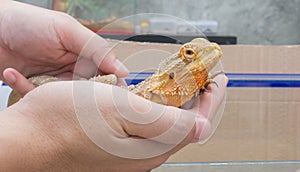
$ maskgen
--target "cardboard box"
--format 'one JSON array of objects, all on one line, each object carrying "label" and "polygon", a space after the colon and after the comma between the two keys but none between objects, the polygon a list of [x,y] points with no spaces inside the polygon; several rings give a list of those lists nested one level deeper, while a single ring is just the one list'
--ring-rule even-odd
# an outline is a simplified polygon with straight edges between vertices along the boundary
[{"label": "cardboard box", "polygon": [[[280,160],[300,160],[300,87],[296,85],[292,86],[280,86],[252,87],[229,87],[227,91],[227,97],[225,111],[221,122],[213,137],[208,142],[203,145],[197,144],[192,144],[186,147],[171,157],[168,162],[209,162],[232,161],[257,161]],[[262,74],[291,74],[289,79],[292,81],[298,79],[293,77],[300,73],[300,46],[270,46],[236,45],[226,45],[222,46],[223,54],[222,63],[226,73],[235,74],[257,73]],[[162,58],[177,51],[181,45],[169,44],[145,43],[121,42],[110,41],[115,46],[114,50],[117,56],[128,66],[131,71],[148,71],[156,67]]]}]

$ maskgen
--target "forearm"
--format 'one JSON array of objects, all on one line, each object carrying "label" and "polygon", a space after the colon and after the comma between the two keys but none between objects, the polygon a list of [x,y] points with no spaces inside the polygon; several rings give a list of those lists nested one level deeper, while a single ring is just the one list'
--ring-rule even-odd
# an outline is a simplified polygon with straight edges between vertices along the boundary
[{"label": "forearm", "polygon": [[0,129],[0,152],[1,150],[0,158],[0,171],[20,171],[22,166],[26,164],[24,156],[26,156],[25,150],[26,152],[27,150],[21,145],[25,142],[21,143],[18,141],[23,140],[24,136],[24,135],[21,134],[24,133],[21,129],[22,128],[21,119],[16,116],[16,113],[13,112],[8,110],[5,110],[0,112],[0,124],[1,122]]},{"label": "forearm", "polygon": [[[40,131],[36,131],[33,123],[22,116],[18,111],[9,110],[0,111],[0,171],[26,171],[52,169],[59,164],[54,164],[54,161],[57,161],[59,156],[53,151],[55,147],[51,143],[47,138],[42,135]],[[58,156],[57,158],[54,155]]]}]

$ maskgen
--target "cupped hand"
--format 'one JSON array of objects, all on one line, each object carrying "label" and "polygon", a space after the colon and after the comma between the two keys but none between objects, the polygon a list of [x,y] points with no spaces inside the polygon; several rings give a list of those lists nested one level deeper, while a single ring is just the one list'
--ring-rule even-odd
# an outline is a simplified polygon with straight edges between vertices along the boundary
[{"label": "cupped hand", "polygon": [[[73,75],[87,78],[100,73],[114,73],[121,77],[126,76],[128,72],[124,66],[115,58],[114,54],[109,51],[110,47],[104,39],[87,29],[70,16],[64,13],[49,10],[26,4],[13,1],[6,0],[0,3],[0,52],[1,56],[0,61],[0,80],[4,80],[2,73],[4,69],[11,67],[15,68],[27,77],[38,75],[48,75],[60,77],[66,79],[71,79]],[[74,71],[77,64],[78,70]],[[79,70],[83,68],[85,70]]]},{"label": "cupped hand", "polygon": [[[187,110],[155,104],[131,93],[124,89],[114,86],[86,81],[66,81],[49,83],[38,87],[29,92],[23,99],[5,111],[14,113],[7,118],[18,118],[27,123],[17,125],[17,129],[21,130],[25,136],[16,138],[31,138],[26,142],[21,140],[17,141],[22,149],[32,151],[23,153],[29,161],[27,165],[29,170],[33,166],[38,169],[46,168],[53,170],[63,169],[85,171],[149,171],[164,162],[173,154],[188,144],[204,139],[210,135],[210,122],[224,97],[227,82],[227,78],[222,74],[214,78],[218,86],[212,84],[207,87],[208,91],[195,101],[191,109]],[[11,69],[4,75],[14,75],[18,78],[12,88],[19,90],[19,82],[30,84],[23,76],[16,71]],[[21,160],[23,156],[19,156],[17,160]]]}]

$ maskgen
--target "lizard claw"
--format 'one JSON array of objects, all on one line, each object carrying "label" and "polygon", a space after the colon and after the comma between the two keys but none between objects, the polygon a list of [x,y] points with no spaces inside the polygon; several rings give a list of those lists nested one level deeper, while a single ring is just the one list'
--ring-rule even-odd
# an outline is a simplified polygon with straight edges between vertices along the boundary
[{"label": "lizard claw", "polygon": [[205,87],[201,88],[197,93],[196,91],[196,96],[200,95],[206,92],[207,92],[209,91],[205,88],[207,87]]},{"label": "lizard claw", "polygon": [[207,86],[210,84],[214,84],[218,87],[219,87],[216,81],[212,79],[215,78],[217,75],[224,74],[226,73],[223,71],[218,71],[212,74],[209,74],[209,76],[206,82],[202,88],[197,92],[196,92],[195,96],[201,95],[202,94],[206,92],[210,92],[209,91],[207,88]]},{"label": "lizard claw", "polygon": [[209,74],[209,76],[205,84],[204,83],[204,88],[206,88],[209,84],[213,83],[214,84],[218,87],[219,87],[217,83],[218,82],[214,82],[216,81],[212,79],[221,74],[225,74],[225,72],[223,71],[218,71],[212,74]]},{"label": "lizard claw", "polygon": [[219,87],[216,81],[212,79],[208,79],[205,84],[204,87],[205,88],[210,84],[214,84],[218,87]]},{"label": "lizard claw", "polygon": [[197,96],[202,94],[206,92],[210,92],[209,91],[207,88],[208,85],[212,83],[216,85],[218,88],[218,84],[212,79],[207,79],[206,83],[204,85],[199,91],[196,95]]}]

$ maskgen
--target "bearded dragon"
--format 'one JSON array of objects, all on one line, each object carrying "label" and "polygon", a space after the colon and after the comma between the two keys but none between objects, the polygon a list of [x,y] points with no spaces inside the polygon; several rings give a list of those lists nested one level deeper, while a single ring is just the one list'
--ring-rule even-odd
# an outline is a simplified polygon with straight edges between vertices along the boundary
[{"label": "bearded dragon", "polygon": [[[210,72],[220,59],[222,55],[222,51],[218,44],[209,42],[208,40],[201,38],[197,38],[181,46],[180,50],[162,61],[154,74],[148,78],[136,85],[128,87],[128,90],[144,98],[160,104],[171,106],[179,107],[190,100],[193,96],[198,96],[200,92],[204,90],[208,84],[214,82],[213,79],[219,72],[212,74]],[[37,76],[28,79],[37,86],[48,82],[59,81],[61,79],[51,76]],[[111,73],[110,75],[99,76],[89,79],[93,81],[115,85],[117,81],[117,77]],[[9,98],[9,106],[18,101],[22,97],[13,90]]]}]

